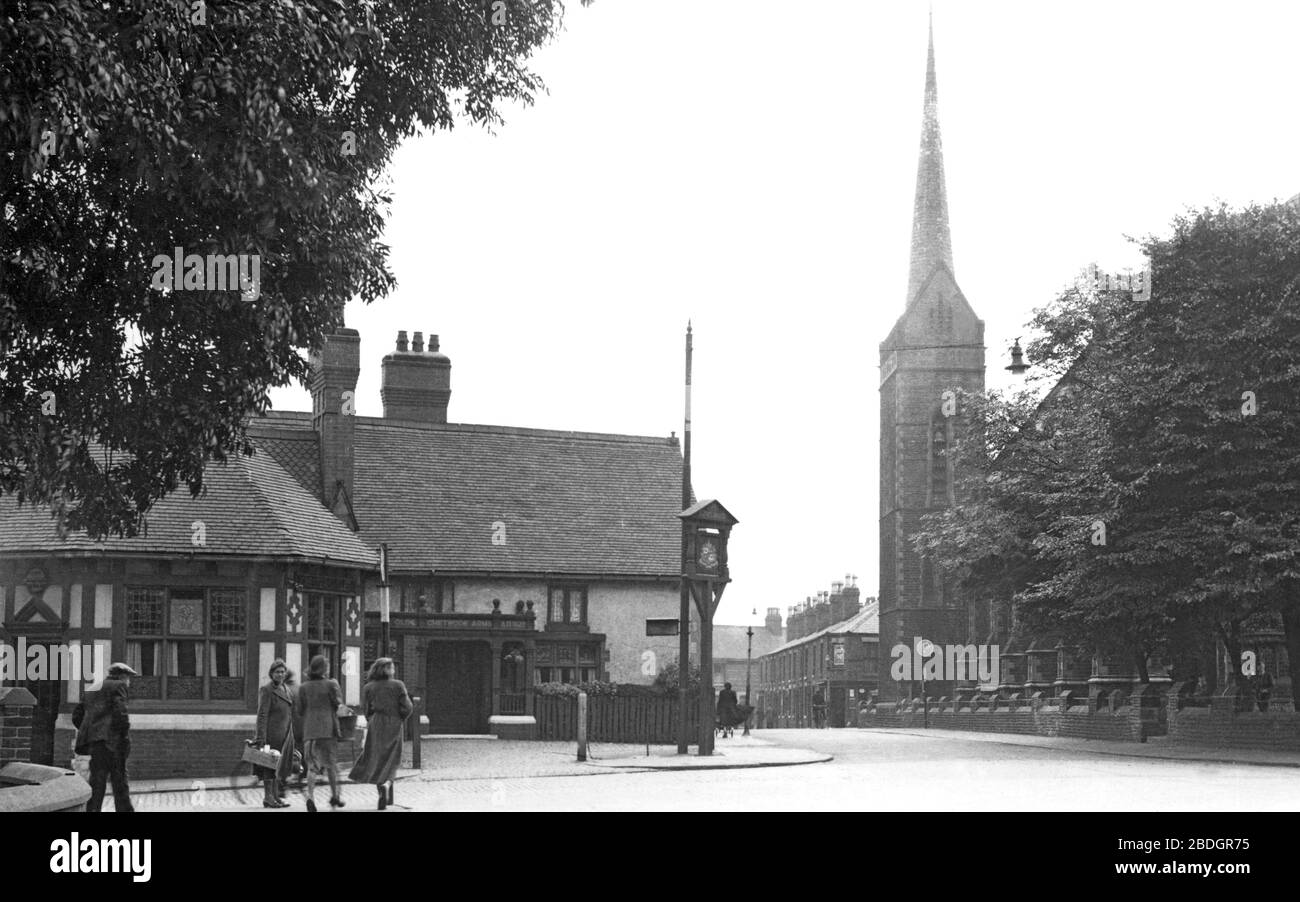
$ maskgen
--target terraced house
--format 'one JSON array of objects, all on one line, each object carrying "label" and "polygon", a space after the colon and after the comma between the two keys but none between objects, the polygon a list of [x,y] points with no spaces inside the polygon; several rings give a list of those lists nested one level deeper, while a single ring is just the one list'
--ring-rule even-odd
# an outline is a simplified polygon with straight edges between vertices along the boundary
[{"label": "terraced house", "polygon": [[[379,548],[388,547],[393,655],[413,694],[422,695],[432,732],[530,735],[535,684],[603,679],[649,683],[658,667],[676,659],[675,636],[650,636],[647,622],[677,619],[682,461],[677,439],[449,424],[450,360],[431,342],[402,334],[382,363],[383,417],[354,415],[361,336],[342,329],[313,357],[312,412],[273,413],[249,427],[256,454],[207,467],[205,495],[192,500],[185,491],[161,501],[149,514],[146,534],[130,539],[59,538],[47,512],[0,498],[0,640],[103,645],[108,660],[126,660],[142,675],[132,685],[134,776],[221,775],[236,769],[242,741],[253,733],[257,691],[273,658],[284,657],[299,674],[314,653],[328,656],[349,704],[358,704],[365,667],[379,654]],[[85,688],[76,681],[29,684],[40,700],[32,760],[66,763],[70,755],[70,710]]]}]

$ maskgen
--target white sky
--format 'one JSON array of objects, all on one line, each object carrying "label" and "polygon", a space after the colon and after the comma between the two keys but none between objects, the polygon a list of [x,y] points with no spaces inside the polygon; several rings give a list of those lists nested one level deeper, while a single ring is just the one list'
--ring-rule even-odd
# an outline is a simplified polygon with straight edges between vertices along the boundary
[{"label": "white sky", "polygon": [[[693,479],[698,496],[719,498],[741,520],[732,537],[732,583],[717,616],[720,623],[760,622],[767,606],[787,607],[853,571],[868,596],[878,582],[878,346],[903,308],[925,67],[926,5],[918,1],[828,0],[807,4],[753,0],[600,0],[590,9],[570,3],[566,32],[535,61],[551,90],[532,109],[512,109],[496,137],[469,126],[407,143],[391,169],[395,200],[387,236],[399,289],[373,307],[348,306],[349,324],[363,335],[358,413],[380,416],[379,363],[401,329],[439,334],[453,365],[450,420],[464,422],[665,436],[682,428],[682,337],[688,317],[695,321]],[[1297,43],[1300,4],[1285,2],[958,2],[938,0],[934,11],[939,94],[957,279],[986,326],[990,387],[1006,384],[1006,349],[1030,314],[1092,260],[1113,271],[1141,261],[1124,236],[1164,232],[1173,214],[1222,199],[1234,205],[1300,193]],[[277,409],[311,409],[305,390],[274,391]]]}]

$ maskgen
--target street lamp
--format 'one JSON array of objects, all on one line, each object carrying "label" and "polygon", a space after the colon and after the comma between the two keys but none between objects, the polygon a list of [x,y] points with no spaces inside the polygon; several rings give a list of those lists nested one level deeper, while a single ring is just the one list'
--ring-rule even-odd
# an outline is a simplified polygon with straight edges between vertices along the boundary
[{"label": "street lamp", "polygon": [[[745,705],[748,709],[750,703],[752,656],[752,651],[753,629],[751,624],[747,629],[747,652]],[[744,723],[743,735],[749,735],[750,721],[751,717],[747,716]],[[755,607],[752,611],[751,617],[756,617],[757,612]]]},{"label": "street lamp", "polygon": [[934,653],[934,646],[930,641],[923,638],[915,645],[915,650],[920,657],[921,663],[921,692],[923,703],[923,726],[928,729],[928,698],[925,679],[925,660]]},{"label": "street lamp", "polygon": [[1030,366],[1024,362],[1022,349],[1018,337],[1014,341],[1011,351],[1012,363],[1004,368],[1014,375],[1022,375]]}]

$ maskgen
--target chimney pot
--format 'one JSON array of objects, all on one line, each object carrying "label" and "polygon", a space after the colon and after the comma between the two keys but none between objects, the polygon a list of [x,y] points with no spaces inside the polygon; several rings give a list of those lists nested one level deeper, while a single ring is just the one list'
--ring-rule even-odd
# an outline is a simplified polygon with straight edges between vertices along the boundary
[{"label": "chimney pot", "polygon": [[436,352],[437,337],[431,335],[430,354],[424,351],[424,332],[414,332],[414,347],[408,352],[406,337],[408,332],[402,331],[399,335],[397,352],[384,357],[381,366],[381,394],[385,418],[435,423],[446,423],[450,391],[450,359]]}]

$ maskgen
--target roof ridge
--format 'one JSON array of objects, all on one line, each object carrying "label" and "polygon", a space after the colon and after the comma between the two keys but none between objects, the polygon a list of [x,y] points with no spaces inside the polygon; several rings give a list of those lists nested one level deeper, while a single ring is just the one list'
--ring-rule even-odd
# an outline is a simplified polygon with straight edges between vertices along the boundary
[{"label": "roof ridge", "polygon": [[451,423],[428,423],[379,417],[356,417],[356,425],[361,426],[385,428],[417,429],[421,431],[440,432],[455,432],[525,436],[543,438],[570,439],[586,439],[609,442],[615,444],[630,444],[651,445],[659,447],[676,447],[678,443],[675,436],[670,437],[591,432],[575,430],[550,429],[483,424]]}]

